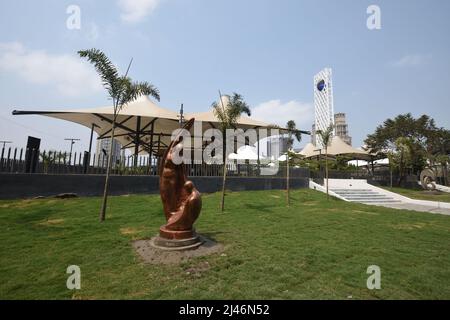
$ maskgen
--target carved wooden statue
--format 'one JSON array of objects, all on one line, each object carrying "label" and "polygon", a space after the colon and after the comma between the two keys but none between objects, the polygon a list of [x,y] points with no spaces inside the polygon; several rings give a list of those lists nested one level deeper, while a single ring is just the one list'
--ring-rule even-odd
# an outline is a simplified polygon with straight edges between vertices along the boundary
[{"label": "carved wooden statue", "polygon": [[[166,219],[168,223],[160,228],[160,238],[171,240],[181,240],[197,238],[193,225],[200,213],[202,206],[201,195],[191,181],[187,180],[184,164],[175,164],[173,159],[176,154],[182,154],[183,144],[182,138],[181,133],[172,141],[161,160],[160,167],[160,193]],[[184,129],[189,130],[195,122],[193,118],[184,125]]]}]

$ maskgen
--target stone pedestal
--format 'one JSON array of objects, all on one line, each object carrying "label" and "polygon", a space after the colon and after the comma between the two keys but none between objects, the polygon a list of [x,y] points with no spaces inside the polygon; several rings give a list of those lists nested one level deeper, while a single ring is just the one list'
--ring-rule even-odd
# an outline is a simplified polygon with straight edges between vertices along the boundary
[{"label": "stone pedestal", "polygon": [[195,230],[183,231],[173,231],[164,229],[164,227],[160,227],[160,234],[151,240],[151,245],[158,249],[169,251],[173,251],[188,250],[198,248],[203,242],[202,238],[196,234]]},{"label": "stone pedestal", "polygon": [[182,240],[192,238],[196,236],[195,230],[194,229],[179,231],[166,229],[165,226],[161,226],[159,232],[159,236],[162,238],[170,240]]}]

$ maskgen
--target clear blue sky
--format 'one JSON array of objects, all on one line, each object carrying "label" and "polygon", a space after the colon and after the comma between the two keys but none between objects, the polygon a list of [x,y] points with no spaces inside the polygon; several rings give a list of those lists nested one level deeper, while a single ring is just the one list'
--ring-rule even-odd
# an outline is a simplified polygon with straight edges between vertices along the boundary
[{"label": "clear blue sky", "polygon": [[[12,109],[33,110],[97,107],[109,104],[106,94],[99,86],[92,68],[77,57],[76,50],[94,47],[104,50],[121,69],[125,69],[131,57],[135,59],[130,74],[133,78],[152,82],[161,92],[161,106],[175,110],[183,103],[187,111],[206,111],[218,95],[218,88],[224,93],[240,92],[254,109],[254,114],[263,120],[282,123],[293,118],[301,128],[309,130],[313,120],[313,75],[325,67],[333,68],[335,111],[347,113],[350,132],[357,147],[384,119],[410,111],[416,116],[426,113],[435,118],[439,126],[450,127],[450,50],[448,34],[450,30],[450,1],[388,0],[327,0],[319,1],[279,0],[184,0],[54,1],[50,0],[32,1],[15,0],[0,2],[0,139],[13,140],[16,146],[25,146],[27,135],[42,137],[45,148],[67,148],[69,144],[62,140],[66,137],[78,137],[83,141],[75,146],[78,151],[87,149],[89,130],[78,125],[37,116],[11,116]],[[77,4],[81,10],[81,30],[69,30],[66,26],[67,6]],[[381,30],[368,30],[366,8],[374,3],[381,8]]]}]

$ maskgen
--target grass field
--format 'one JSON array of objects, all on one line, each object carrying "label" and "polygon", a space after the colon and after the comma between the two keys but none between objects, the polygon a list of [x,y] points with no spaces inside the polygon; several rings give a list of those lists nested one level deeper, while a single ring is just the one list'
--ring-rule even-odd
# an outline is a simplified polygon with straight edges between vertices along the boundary
[{"label": "grass field", "polygon": [[[152,237],[164,221],[159,196],[112,196],[106,222],[98,223],[99,198],[51,199],[12,201],[0,201],[0,299],[266,299],[450,299],[450,216],[404,211],[344,202],[333,199],[327,202],[324,194],[309,190],[292,191],[292,206],[286,209],[283,191],[239,192],[229,193],[226,198],[226,213],[218,213],[220,194],[204,195],[204,208],[197,224],[197,231],[225,245],[224,253],[200,258],[178,265],[155,266],[142,264],[131,247],[132,240]],[[70,291],[66,287],[66,267],[74,264],[81,267],[81,290]],[[371,264],[381,267],[381,290],[366,289],[367,269]]]},{"label": "grass field", "polygon": [[426,194],[428,193],[422,190],[415,190],[403,188],[399,188],[393,187],[395,188],[384,188],[387,190],[393,192],[398,193],[402,195],[413,199],[426,200],[435,201],[446,202],[450,202],[450,193],[446,193],[442,192],[439,194]]}]

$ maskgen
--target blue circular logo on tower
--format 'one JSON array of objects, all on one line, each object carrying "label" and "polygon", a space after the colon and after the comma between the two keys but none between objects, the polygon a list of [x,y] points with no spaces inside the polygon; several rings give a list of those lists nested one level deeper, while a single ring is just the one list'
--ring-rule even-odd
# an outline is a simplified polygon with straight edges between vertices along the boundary
[{"label": "blue circular logo on tower", "polygon": [[319,91],[323,91],[325,89],[326,85],[324,80],[323,79],[321,80],[317,83],[317,88]]}]

